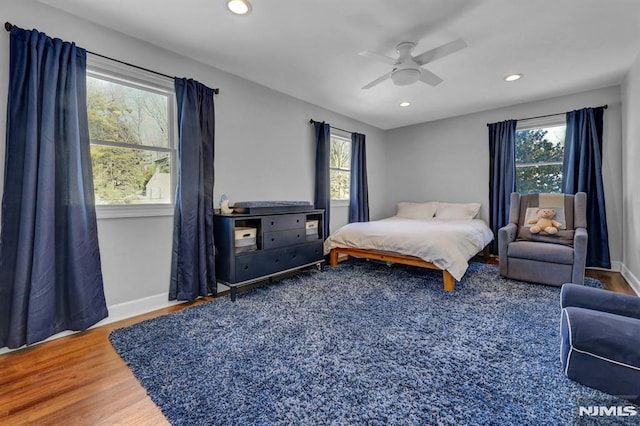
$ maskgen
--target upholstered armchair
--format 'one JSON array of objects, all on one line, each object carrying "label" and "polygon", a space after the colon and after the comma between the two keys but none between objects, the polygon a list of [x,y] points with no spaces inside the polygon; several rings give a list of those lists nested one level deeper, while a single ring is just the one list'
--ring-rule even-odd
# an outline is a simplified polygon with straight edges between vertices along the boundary
[{"label": "upholstered armchair", "polygon": [[[510,201],[509,223],[498,231],[499,271],[502,276],[518,280],[558,286],[568,282],[583,284],[584,278],[587,246],[586,213],[586,193],[580,192],[574,195],[568,194],[521,194],[513,192]],[[535,216],[538,208],[553,208],[556,212],[555,220],[563,225],[556,234],[548,234],[544,232],[532,233],[529,219]]]},{"label": "upholstered armchair", "polygon": [[561,322],[561,359],[564,372],[569,378],[585,385],[631,401],[640,405],[640,297],[573,284],[563,284],[560,299],[562,309]]}]

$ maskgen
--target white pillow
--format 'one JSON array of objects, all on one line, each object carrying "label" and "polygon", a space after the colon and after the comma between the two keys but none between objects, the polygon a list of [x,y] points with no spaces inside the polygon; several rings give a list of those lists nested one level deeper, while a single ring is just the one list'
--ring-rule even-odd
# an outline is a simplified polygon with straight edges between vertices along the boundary
[{"label": "white pillow", "polygon": [[424,220],[425,219],[432,219],[436,211],[438,206],[438,202],[413,203],[414,202],[399,202],[397,205],[397,211],[396,216],[403,218]]},{"label": "white pillow", "polygon": [[481,205],[480,203],[438,203],[437,209],[435,217],[438,219],[474,219],[479,212]]}]

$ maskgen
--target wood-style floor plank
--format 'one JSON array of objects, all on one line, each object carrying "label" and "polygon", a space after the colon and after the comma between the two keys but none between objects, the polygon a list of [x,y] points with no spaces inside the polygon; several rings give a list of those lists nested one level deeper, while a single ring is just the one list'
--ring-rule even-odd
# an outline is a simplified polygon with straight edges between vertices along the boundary
[{"label": "wood-style floor plank", "polygon": [[591,277],[597,279],[602,282],[604,287],[608,290],[631,295],[638,296],[635,292],[626,281],[620,273],[613,273],[609,271],[598,270],[594,269],[587,269],[586,276]]},{"label": "wood-style floor plank", "polygon": [[[168,423],[158,407],[153,403],[132,373],[110,344],[108,336],[113,329],[123,327],[148,319],[211,300],[210,298],[190,304],[177,305],[66,337],[61,338],[0,356],[0,425],[119,425],[167,425]],[[620,274],[606,271],[588,270],[587,275],[599,279],[607,289],[628,294],[635,294]]]}]

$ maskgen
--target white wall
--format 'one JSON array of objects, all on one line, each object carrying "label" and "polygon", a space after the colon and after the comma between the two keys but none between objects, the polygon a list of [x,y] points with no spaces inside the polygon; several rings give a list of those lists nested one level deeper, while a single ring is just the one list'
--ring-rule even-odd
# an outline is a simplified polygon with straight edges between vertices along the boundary
[{"label": "white wall", "polygon": [[592,91],[441,120],[387,131],[387,152],[388,198],[390,202],[385,207],[384,214],[389,215],[394,213],[395,203],[399,201],[431,201],[482,202],[481,217],[488,221],[489,177],[489,156],[487,123],[559,113],[581,108],[609,104],[604,116],[603,173],[607,219],[610,241],[611,260],[615,262],[614,269],[619,268],[622,257],[622,170],[621,99],[619,86]]},{"label": "white wall", "polygon": [[622,148],[623,162],[622,166],[623,170],[623,222],[625,226],[623,237],[624,266],[622,272],[627,281],[634,286],[636,292],[640,294],[640,166],[640,54],[636,59],[624,80],[622,86],[623,118],[623,144]]},{"label": "white wall", "polygon": [[[65,14],[31,0],[15,0],[10,2],[3,1],[3,19],[25,29],[36,28],[51,36],[74,42],[85,49],[167,74],[193,78],[211,87],[219,87],[221,92],[216,98],[215,201],[225,192],[232,201],[253,200],[298,200],[313,201],[314,164],[315,152],[311,118],[345,129],[366,134],[370,192],[371,216],[379,219],[385,200],[385,134],[381,130],[307,103],[124,35]],[[106,299],[112,315],[120,316],[140,309],[147,310],[165,305],[169,285],[172,230],[172,217],[100,219],[98,226]],[[4,59],[0,68],[0,134],[4,136],[9,65],[9,34],[3,33],[4,40],[0,45],[0,57]],[[336,226],[346,222],[346,208],[337,208],[332,214],[332,225]],[[0,160],[4,165],[5,143],[0,143]]]}]

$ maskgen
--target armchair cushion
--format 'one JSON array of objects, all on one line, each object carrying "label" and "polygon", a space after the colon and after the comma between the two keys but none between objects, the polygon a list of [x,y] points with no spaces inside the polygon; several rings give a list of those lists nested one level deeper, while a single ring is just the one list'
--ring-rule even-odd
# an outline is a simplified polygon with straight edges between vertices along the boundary
[{"label": "armchair cushion", "polygon": [[572,265],[574,261],[574,250],[570,247],[557,244],[549,244],[541,242],[531,241],[516,241],[509,244],[507,248],[507,256],[511,258],[517,258],[552,263],[559,263],[568,265]]}]

